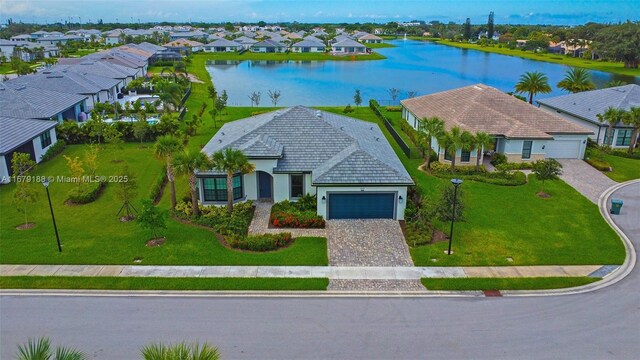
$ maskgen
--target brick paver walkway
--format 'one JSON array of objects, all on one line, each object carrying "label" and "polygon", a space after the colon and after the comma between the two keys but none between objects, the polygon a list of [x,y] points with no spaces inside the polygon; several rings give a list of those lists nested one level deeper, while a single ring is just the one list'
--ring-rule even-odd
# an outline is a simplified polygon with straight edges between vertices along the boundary
[{"label": "brick paver walkway", "polygon": [[617,183],[609,178],[605,175],[582,160],[574,159],[557,159],[563,165],[562,174],[560,178],[594,203],[598,205],[598,200],[601,194],[606,190]]}]

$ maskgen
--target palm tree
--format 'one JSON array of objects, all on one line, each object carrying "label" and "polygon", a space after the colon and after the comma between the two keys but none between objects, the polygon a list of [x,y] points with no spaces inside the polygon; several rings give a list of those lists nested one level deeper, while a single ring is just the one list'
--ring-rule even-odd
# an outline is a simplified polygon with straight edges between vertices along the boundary
[{"label": "palm tree", "polygon": [[608,88],[621,86],[628,85],[626,82],[619,80],[611,80],[611,81],[606,84],[605,84],[604,88]]},{"label": "palm tree", "polygon": [[431,144],[433,137],[437,138],[441,136],[444,131],[444,122],[437,117],[423,118],[419,125],[419,130],[423,136],[422,137],[423,146],[427,147],[426,155],[425,170],[428,170],[430,166],[430,159],[432,151]]},{"label": "palm tree", "polygon": [[628,153],[631,154],[636,146],[638,138],[640,125],[640,107],[631,107],[624,117],[623,120],[624,123],[633,127],[632,138],[628,149]]},{"label": "palm tree", "polygon": [[173,160],[173,164],[176,174],[189,177],[188,178],[191,195],[193,213],[196,217],[200,215],[198,204],[198,197],[195,171],[201,169],[208,169],[211,167],[211,163],[208,157],[204,153],[187,149],[183,152],[177,154]]},{"label": "palm tree", "polygon": [[451,171],[453,174],[455,170],[456,154],[457,150],[462,147],[462,132],[459,127],[454,127],[449,131],[443,132],[438,140],[439,144],[444,148],[446,153],[447,152],[452,155],[451,166]]},{"label": "palm tree", "polygon": [[473,134],[467,131],[463,131],[461,135],[461,146],[460,146],[463,151],[471,152],[472,151],[476,148],[476,140]]},{"label": "palm tree", "polygon": [[152,344],[144,346],[141,350],[142,355],[145,360],[162,360],[171,359],[216,360],[220,359],[220,354],[217,348],[205,343],[202,346],[197,343],[193,344],[188,344],[184,342],[170,345],[160,344]]},{"label": "palm tree", "polygon": [[533,96],[539,93],[551,93],[551,88],[548,83],[548,79],[547,76],[540,72],[527,72],[521,76],[519,82],[515,86],[516,92],[521,93],[529,93],[529,103],[532,104]]},{"label": "palm tree", "polygon": [[565,77],[557,85],[557,87],[562,89],[571,93],[576,93],[595,89],[595,84],[591,80],[590,74],[586,69],[582,68],[572,68],[566,72]]},{"label": "palm tree", "polygon": [[216,152],[212,155],[212,165],[214,169],[226,172],[227,174],[227,210],[230,215],[233,210],[233,185],[232,181],[235,173],[247,174],[253,172],[255,168],[254,164],[249,163],[248,159],[241,150],[237,150],[230,148],[226,148],[226,149]]},{"label": "palm tree", "polygon": [[67,347],[57,347],[55,351],[55,357],[51,358],[54,355],[49,338],[41,338],[37,339],[29,339],[26,345],[18,345],[18,353],[16,357],[19,360],[40,360],[44,359],[61,360],[81,360],[88,359],[87,355],[75,349]]},{"label": "palm tree", "polygon": [[170,135],[166,135],[158,138],[154,147],[154,154],[157,159],[165,161],[166,165],[167,179],[170,185],[171,203],[173,210],[176,206],[177,202],[176,198],[173,163],[173,155],[181,149],[183,145],[179,139]]},{"label": "palm tree", "polygon": [[618,109],[613,107],[609,107],[601,114],[597,114],[597,118],[602,122],[606,122],[609,125],[606,138],[604,140],[604,145],[612,145],[613,135],[613,131],[614,133],[613,127],[618,123],[624,118],[624,110]]},{"label": "palm tree", "polygon": [[494,141],[492,137],[488,134],[484,132],[479,132],[475,134],[475,138],[477,150],[476,169],[476,171],[479,171],[480,165],[480,161],[483,149],[484,149],[490,146],[493,142]]},{"label": "palm tree", "polygon": [[159,93],[159,99],[162,101],[165,108],[169,108],[165,105],[171,105],[175,110],[179,106],[183,95],[181,87],[176,83],[171,81],[165,80],[159,80],[156,87]]}]

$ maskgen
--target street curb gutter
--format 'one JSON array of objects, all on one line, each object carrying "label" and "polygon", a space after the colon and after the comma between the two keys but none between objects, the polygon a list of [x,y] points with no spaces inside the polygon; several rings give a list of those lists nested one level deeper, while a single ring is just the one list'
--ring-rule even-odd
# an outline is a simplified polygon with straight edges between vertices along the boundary
[{"label": "street curb gutter", "polygon": [[[470,298],[486,297],[482,291],[431,291],[409,292],[341,291],[205,291],[129,291],[107,290],[4,290],[0,289],[0,296],[76,296],[99,297],[178,297],[201,298],[231,298],[244,297],[267,298],[350,298],[359,297],[382,298],[416,297],[421,298],[452,297],[457,298]],[[532,297],[570,295],[586,293],[599,290],[612,285],[622,280],[634,269],[636,262],[636,250],[629,238],[613,221],[607,209],[607,205],[610,197],[615,191],[632,184],[640,183],[640,179],[637,179],[614,185],[599,196],[598,206],[601,214],[605,220],[621,238],[626,252],[624,263],[601,280],[597,282],[582,286],[564,289],[538,290],[510,290],[500,291],[502,297]]]}]

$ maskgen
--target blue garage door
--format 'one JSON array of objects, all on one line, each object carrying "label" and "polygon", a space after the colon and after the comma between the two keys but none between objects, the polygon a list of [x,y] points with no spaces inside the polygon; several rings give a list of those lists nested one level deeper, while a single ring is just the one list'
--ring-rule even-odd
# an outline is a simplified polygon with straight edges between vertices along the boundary
[{"label": "blue garage door", "polygon": [[393,219],[394,215],[395,193],[330,193],[328,197],[328,219]]}]

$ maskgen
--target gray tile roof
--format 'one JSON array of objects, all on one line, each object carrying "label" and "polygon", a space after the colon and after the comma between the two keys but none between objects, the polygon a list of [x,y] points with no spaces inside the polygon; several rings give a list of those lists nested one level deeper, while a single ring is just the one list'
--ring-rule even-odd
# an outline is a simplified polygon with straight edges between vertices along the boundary
[{"label": "gray tile roof", "polygon": [[304,40],[301,41],[292,45],[294,47],[326,47],[324,43],[321,41],[316,41],[304,39]]},{"label": "gray tile roof", "polygon": [[602,114],[607,108],[612,107],[619,109],[628,110],[632,107],[636,107],[640,106],[640,86],[635,84],[631,84],[622,86],[595,90],[566,95],[543,99],[536,101],[539,103],[597,124],[601,124],[597,116],[598,114]]},{"label": "gray tile roof", "polygon": [[366,48],[366,46],[354,40],[350,39],[344,39],[344,40],[337,42],[331,46],[335,47],[349,47]]},{"label": "gray tile roof", "polygon": [[45,131],[55,127],[57,123],[56,121],[33,119],[23,119],[11,117],[0,116],[0,127],[3,129],[0,132],[0,154],[5,154],[17,148],[27,142],[38,136]]},{"label": "gray tile roof", "polygon": [[279,111],[267,113],[225,124],[220,130],[201,151],[209,155],[219,150],[229,147],[243,150],[249,158],[273,157],[278,158],[274,172],[312,172],[313,184],[413,184],[412,180],[377,125],[359,120],[327,112],[315,110],[301,106],[297,106]]},{"label": "gray tile roof", "polygon": [[288,46],[279,42],[269,39],[267,39],[260,42],[251,45],[251,47],[257,47],[255,48],[264,47],[279,47],[283,48]]},{"label": "gray tile roof", "polygon": [[245,36],[241,36],[241,37],[235,39],[232,41],[242,44],[254,44],[259,42],[251,38]]},{"label": "gray tile roof", "polygon": [[242,46],[240,43],[221,38],[205,45],[207,47],[233,47],[237,48]]},{"label": "gray tile roof", "polygon": [[8,81],[9,84],[18,84],[27,85],[35,88],[72,94],[94,95],[103,90],[107,90],[119,83],[119,80],[107,78],[89,74],[81,74],[70,71],[58,71],[46,70],[36,74],[19,77]]},{"label": "gray tile roof", "polygon": [[48,119],[57,114],[83,101],[86,96],[39,89],[28,85],[5,83],[0,83],[0,116],[23,118]]},{"label": "gray tile roof", "polygon": [[134,76],[137,72],[135,69],[108,62],[80,60],[80,62],[64,65],[57,65],[52,69],[61,71],[65,70],[86,74],[86,73],[114,79],[123,79]]}]

